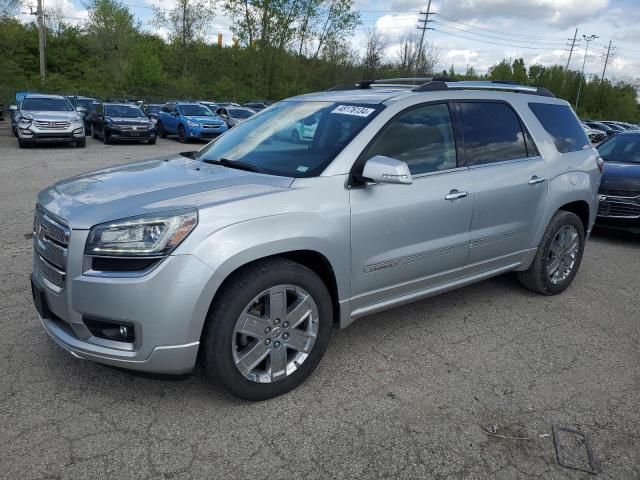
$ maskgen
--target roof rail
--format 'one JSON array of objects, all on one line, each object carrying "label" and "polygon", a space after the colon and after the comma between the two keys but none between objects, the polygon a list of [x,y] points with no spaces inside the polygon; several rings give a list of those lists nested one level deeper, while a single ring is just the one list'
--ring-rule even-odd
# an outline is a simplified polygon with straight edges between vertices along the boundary
[{"label": "roof rail", "polygon": [[415,89],[413,91],[419,92],[466,89],[473,90],[484,90],[505,91],[552,97],[556,97],[551,91],[543,87],[528,86],[509,81],[462,81],[458,82],[438,81],[434,81],[426,83]]},{"label": "roof rail", "polygon": [[374,79],[366,80],[362,80],[354,84],[345,84],[337,85],[328,89],[327,91],[356,90],[359,89],[369,89],[374,87],[389,88],[389,87],[396,88],[413,89],[417,86],[434,81],[440,81],[455,82],[455,79],[448,77],[396,77],[394,78]]}]

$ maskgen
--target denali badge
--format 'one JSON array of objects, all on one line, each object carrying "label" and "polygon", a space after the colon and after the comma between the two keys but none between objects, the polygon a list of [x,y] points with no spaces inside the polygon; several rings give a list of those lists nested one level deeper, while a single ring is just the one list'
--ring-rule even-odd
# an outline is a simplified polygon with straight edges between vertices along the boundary
[{"label": "denali badge", "polygon": [[607,196],[603,195],[599,195],[599,201],[605,201],[607,200]]}]

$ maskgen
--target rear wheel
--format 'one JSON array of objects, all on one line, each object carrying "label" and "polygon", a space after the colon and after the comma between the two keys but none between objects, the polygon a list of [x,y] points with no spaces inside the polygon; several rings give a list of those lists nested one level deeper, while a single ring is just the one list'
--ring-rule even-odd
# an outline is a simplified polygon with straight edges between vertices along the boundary
[{"label": "rear wheel", "polygon": [[301,384],[315,369],[327,348],[333,324],[333,311],[330,295],[321,279],[313,272],[300,264],[284,259],[272,259],[260,262],[233,275],[217,296],[208,317],[203,336],[202,353],[206,370],[213,380],[218,382],[236,396],[250,400],[264,400],[286,393]]},{"label": "rear wheel", "polygon": [[178,128],[178,139],[180,143],[187,143],[188,141],[188,139],[186,135],[186,130],[185,132],[184,126],[180,125]]},{"label": "rear wheel", "polygon": [[585,236],[584,225],[578,216],[570,212],[564,211],[558,211],[551,220],[540,243],[533,261],[529,269],[523,272],[517,272],[519,281],[524,287],[536,292],[547,295],[553,295],[561,293],[571,284],[580,266],[585,246]]}]

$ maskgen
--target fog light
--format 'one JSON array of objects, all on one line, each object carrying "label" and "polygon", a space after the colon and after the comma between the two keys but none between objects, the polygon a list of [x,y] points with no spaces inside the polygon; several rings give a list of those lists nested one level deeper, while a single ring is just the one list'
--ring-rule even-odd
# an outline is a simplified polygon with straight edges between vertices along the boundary
[{"label": "fog light", "polygon": [[121,325],[119,331],[120,329],[120,336],[124,338],[127,338],[128,334],[128,331],[127,326]]},{"label": "fog light", "polygon": [[31,130],[23,129],[21,127],[20,132],[23,135],[29,135],[29,136],[33,135],[33,132],[29,131]]},{"label": "fog light", "polygon": [[76,128],[78,129],[73,130],[73,134],[78,135],[83,133],[83,131],[82,127],[80,128]]}]

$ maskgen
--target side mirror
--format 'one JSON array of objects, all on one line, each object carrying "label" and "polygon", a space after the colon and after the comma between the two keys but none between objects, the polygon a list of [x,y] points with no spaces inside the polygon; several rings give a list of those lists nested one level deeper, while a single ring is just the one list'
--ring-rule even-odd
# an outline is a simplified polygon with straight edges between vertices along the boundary
[{"label": "side mirror", "polygon": [[413,180],[408,165],[404,162],[388,157],[380,155],[376,155],[368,160],[365,164],[362,175],[364,181],[371,181],[380,184],[412,184]]},{"label": "side mirror", "polygon": [[11,111],[17,111],[18,109],[17,105],[10,105],[10,107],[9,107]]}]

